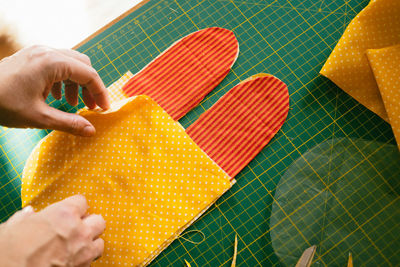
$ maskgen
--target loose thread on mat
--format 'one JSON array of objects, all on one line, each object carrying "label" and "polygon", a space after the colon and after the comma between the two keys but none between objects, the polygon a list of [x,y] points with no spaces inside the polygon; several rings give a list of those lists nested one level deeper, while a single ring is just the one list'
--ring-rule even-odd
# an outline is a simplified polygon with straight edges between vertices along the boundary
[{"label": "loose thread on mat", "polygon": [[[178,238],[182,238],[184,240],[193,244],[197,244],[196,245],[200,244],[205,241],[206,237],[204,233],[202,231],[198,230],[192,230],[188,231],[179,236],[178,237]],[[189,239],[184,237],[186,235],[190,233],[194,233],[192,232],[196,233],[200,233],[202,236],[202,240],[200,241],[193,241]]]},{"label": "loose thread on mat", "polygon": [[237,251],[238,243],[237,234],[235,235],[234,248],[233,258],[232,260],[231,267],[236,267]]}]

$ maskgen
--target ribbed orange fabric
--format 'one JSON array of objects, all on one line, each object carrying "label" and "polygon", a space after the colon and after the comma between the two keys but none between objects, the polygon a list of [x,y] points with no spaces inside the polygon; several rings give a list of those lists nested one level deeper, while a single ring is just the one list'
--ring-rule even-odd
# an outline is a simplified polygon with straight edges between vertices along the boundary
[{"label": "ribbed orange fabric", "polygon": [[221,28],[213,27],[196,32],[185,37],[174,44],[138,73],[124,85],[123,90],[127,96],[131,96],[144,94],[149,96],[159,104],[173,119],[177,120],[183,116],[194,107],[214,88],[225,78],[237,57],[239,49],[237,40],[231,31]]},{"label": "ribbed orange fabric", "polygon": [[275,77],[270,75],[257,75],[242,82],[233,88],[204,113],[189,127],[185,130],[188,134],[195,142],[205,152],[232,178],[243,169],[263,148],[269,142],[282,126],[287,116],[289,108],[289,96],[287,86],[281,81]]}]

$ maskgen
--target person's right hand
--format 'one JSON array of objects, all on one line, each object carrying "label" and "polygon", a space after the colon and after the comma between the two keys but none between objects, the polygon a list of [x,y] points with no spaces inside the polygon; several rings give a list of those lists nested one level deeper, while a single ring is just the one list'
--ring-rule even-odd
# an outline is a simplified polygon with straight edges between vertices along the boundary
[{"label": "person's right hand", "polygon": [[95,134],[95,129],[89,121],[79,115],[64,112],[49,106],[45,101],[50,93],[57,99],[61,99],[61,84],[65,83],[65,97],[67,102],[74,106],[78,104],[78,93],[80,84],[82,88],[82,98],[86,105],[91,109],[97,106],[107,110],[110,106],[108,92],[97,72],[91,65],[89,57],[76,51],[68,49],[54,49],[42,46],[32,46],[21,50],[9,57],[0,60],[0,124],[8,127],[53,129],[67,132],[72,134],[84,136],[91,136]]},{"label": "person's right hand", "polygon": [[88,207],[86,199],[80,195],[76,195],[59,202],[55,203],[36,213],[29,206],[13,215],[9,220],[0,226],[0,258],[1,266],[7,267],[34,266],[46,267],[51,266],[90,266],[91,262],[102,255],[104,248],[104,240],[98,237],[103,233],[105,227],[105,222],[101,215],[87,215],[87,211]]}]

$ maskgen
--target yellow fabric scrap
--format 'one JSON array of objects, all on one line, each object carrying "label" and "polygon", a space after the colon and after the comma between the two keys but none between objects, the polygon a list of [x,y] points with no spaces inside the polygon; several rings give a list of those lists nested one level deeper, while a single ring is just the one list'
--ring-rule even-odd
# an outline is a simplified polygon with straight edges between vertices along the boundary
[{"label": "yellow fabric scrap", "polygon": [[334,50],[321,70],[321,74],[327,77],[349,94],[361,103],[387,121],[389,120],[377,85],[367,59],[366,49],[377,49],[400,44],[400,0],[371,0],[367,7],[362,10],[351,22],[345,31]]},{"label": "yellow fabric scrap", "polygon": [[128,82],[134,75],[129,71],[122,76],[115,82],[110,86],[107,88],[108,90],[111,103],[117,102],[127,98],[127,96],[123,93],[122,88],[126,82]]},{"label": "yellow fabric scrap", "polygon": [[368,58],[381,94],[383,99],[384,105],[399,148],[400,150],[400,45],[379,49],[371,49],[367,51]]},{"label": "yellow fabric scrap", "polygon": [[231,187],[230,177],[205,154],[189,137],[179,123],[175,122],[167,113],[148,97],[138,96],[114,103],[111,109],[104,112],[97,110],[82,110],[78,112],[96,127],[96,136],[88,138],[79,137],[56,131],[52,132],[39,143],[30,156],[24,169],[21,194],[23,206],[32,205],[37,211],[52,203],[78,193],[84,195],[88,200],[90,213],[102,214],[108,224],[103,237],[105,241],[104,255],[92,266],[145,266],[164,249],[225,192]]}]

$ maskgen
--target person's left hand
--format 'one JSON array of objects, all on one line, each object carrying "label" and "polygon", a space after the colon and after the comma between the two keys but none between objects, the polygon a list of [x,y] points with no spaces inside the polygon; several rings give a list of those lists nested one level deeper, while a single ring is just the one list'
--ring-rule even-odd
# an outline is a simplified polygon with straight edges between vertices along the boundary
[{"label": "person's left hand", "polygon": [[76,135],[89,136],[94,134],[95,130],[92,124],[81,116],[60,111],[49,106],[44,102],[50,93],[57,99],[61,99],[61,82],[65,83],[65,96],[68,103],[72,105],[77,105],[79,84],[82,86],[82,98],[88,108],[95,108],[96,104],[104,109],[108,109],[110,105],[107,90],[95,69],[91,66],[90,59],[85,55],[73,50],[63,49],[53,49],[41,46],[33,46],[19,51],[13,55],[0,61],[0,124],[9,127],[28,128],[32,127],[65,131]]}]

